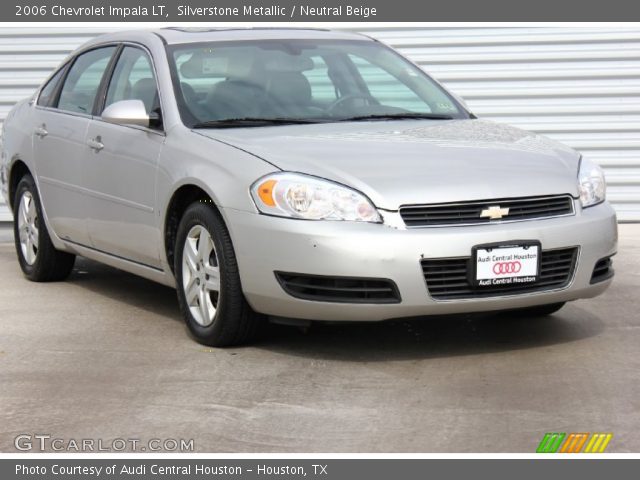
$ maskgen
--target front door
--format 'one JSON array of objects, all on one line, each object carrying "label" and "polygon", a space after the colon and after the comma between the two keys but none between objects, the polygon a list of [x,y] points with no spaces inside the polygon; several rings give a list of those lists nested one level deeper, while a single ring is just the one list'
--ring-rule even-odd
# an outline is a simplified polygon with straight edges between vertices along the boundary
[{"label": "front door", "polygon": [[[156,181],[158,160],[165,137],[159,122],[150,128],[111,124],[97,117],[89,123],[86,139],[92,150],[84,165],[85,187],[90,190],[88,228],[92,244],[95,249],[152,267],[160,267],[161,224],[156,208]],[[150,57],[143,49],[126,45],[120,54],[107,90],[104,107],[121,100],[139,99],[144,103],[148,113],[155,118],[162,118],[156,81]]]}]

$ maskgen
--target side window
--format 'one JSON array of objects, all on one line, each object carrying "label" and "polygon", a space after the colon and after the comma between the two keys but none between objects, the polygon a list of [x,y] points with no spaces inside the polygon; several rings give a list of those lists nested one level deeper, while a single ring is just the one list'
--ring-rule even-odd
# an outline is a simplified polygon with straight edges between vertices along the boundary
[{"label": "side window", "polygon": [[158,113],[160,106],[157,85],[151,62],[147,54],[141,49],[133,47],[125,47],[122,52],[119,58],[108,88],[106,98],[105,107],[119,101],[137,99],[142,101],[146,107],[147,114]]},{"label": "side window", "polygon": [[37,105],[46,107],[51,106],[58,85],[65,69],[64,67],[57,71],[54,75],[41,90],[38,98]]},{"label": "side window", "polygon": [[411,111],[425,113],[432,113],[428,105],[414,92],[407,86],[394,77],[391,73],[363,58],[350,54],[349,57],[369,89],[369,93],[383,105],[405,109]]},{"label": "side window", "polygon": [[106,47],[93,50],[83,54],[78,57],[70,69],[63,86],[58,104],[58,108],[65,111],[81,113],[87,114],[91,114],[96,96],[98,92],[103,75],[116,48],[117,47]]},{"label": "side window", "polygon": [[337,97],[335,87],[331,79],[328,74],[328,67],[324,59],[320,56],[315,56],[310,58],[312,59],[314,65],[313,69],[302,72],[308,80],[311,87],[312,95],[313,100],[323,103],[328,103],[336,100]]}]

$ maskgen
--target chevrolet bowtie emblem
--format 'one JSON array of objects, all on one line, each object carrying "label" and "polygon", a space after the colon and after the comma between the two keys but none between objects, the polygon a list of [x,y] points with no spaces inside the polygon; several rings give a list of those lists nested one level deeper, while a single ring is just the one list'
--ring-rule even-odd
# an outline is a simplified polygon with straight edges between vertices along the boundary
[{"label": "chevrolet bowtie emblem", "polygon": [[509,215],[509,208],[502,208],[499,206],[491,206],[481,211],[480,218],[499,219],[503,217]]}]

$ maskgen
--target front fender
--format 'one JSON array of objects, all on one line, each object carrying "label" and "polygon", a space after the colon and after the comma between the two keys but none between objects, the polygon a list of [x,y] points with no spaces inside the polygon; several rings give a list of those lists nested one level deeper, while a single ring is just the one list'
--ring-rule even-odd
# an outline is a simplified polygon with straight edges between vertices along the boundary
[{"label": "front fender", "polygon": [[159,226],[162,233],[162,251],[166,253],[165,234],[168,210],[175,193],[183,186],[192,185],[206,192],[220,211],[225,221],[229,222],[225,210],[229,209],[255,213],[257,211],[249,192],[250,186],[259,178],[278,169],[267,162],[248,152],[222,142],[204,136],[183,126],[176,126],[168,132],[159,160],[156,188],[157,196],[156,202]]}]

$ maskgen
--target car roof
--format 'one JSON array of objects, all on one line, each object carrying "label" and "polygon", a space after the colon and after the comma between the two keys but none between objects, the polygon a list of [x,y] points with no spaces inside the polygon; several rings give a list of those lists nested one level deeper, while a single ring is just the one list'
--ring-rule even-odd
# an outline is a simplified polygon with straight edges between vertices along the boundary
[{"label": "car roof", "polygon": [[358,34],[324,29],[302,28],[267,28],[263,27],[245,28],[193,28],[171,27],[155,31],[169,44],[212,41],[253,40],[284,39],[366,39],[368,38]]},{"label": "car roof", "polygon": [[151,41],[159,37],[167,44],[176,44],[218,41],[251,40],[292,39],[312,39],[355,40],[374,41],[368,37],[353,32],[308,28],[274,28],[256,27],[252,28],[232,27],[213,28],[209,27],[203,28],[170,27],[154,30],[142,30],[122,31],[99,36],[90,41],[86,45],[96,44],[113,41]]}]

